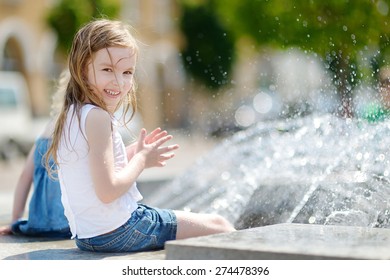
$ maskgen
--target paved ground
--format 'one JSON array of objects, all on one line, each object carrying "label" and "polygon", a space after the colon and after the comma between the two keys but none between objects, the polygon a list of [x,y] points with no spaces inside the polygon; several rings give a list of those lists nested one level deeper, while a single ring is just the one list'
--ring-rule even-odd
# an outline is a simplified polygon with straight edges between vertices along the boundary
[{"label": "paved ground", "polygon": [[166,246],[166,259],[176,260],[180,259],[191,260],[327,260],[390,260],[390,230],[381,228],[327,225],[284,223],[242,230],[231,233],[213,235],[183,240],[169,241]]},{"label": "paved ground", "polygon": [[[137,254],[120,254],[116,255],[96,254],[91,254],[79,251],[75,246],[73,241],[54,241],[11,236],[0,236],[0,259],[104,259],[108,258],[113,259],[165,259],[165,252],[161,251]],[[140,178],[140,188],[147,201],[147,193],[160,182],[165,182],[184,171],[198,158],[214,147],[217,142],[198,136],[194,136],[190,137],[179,133],[173,133],[176,141],[181,147],[176,153],[176,157],[164,168],[157,168],[146,170]],[[0,162],[0,226],[8,224],[11,218],[14,188],[24,163],[24,159],[20,158],[8,163]]]}]

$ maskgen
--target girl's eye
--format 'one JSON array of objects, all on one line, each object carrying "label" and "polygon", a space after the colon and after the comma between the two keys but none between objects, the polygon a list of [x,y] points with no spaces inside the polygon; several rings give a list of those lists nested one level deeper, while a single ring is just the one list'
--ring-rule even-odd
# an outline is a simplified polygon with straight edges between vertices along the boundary
[{"label": "girl's eye", "polygon": [[108,68],[105,68],[101,70],[104,70],[102,71],[108,72],[112,72],[112,69]]},{"label": "girl's eye", "polygon": [[131,71],[125,71],[124,74],[127,75],[131,75],[134,73]]}]

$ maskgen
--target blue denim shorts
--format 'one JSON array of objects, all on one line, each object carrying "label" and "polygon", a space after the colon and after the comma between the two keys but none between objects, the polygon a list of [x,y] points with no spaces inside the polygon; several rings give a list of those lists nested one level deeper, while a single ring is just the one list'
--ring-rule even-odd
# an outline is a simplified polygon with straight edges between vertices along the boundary
[{"label": "blue denim shorts", "polygon": [[36,237],[43,237],[57,239],[70,239],[71,237],[70,227],[57,228],[56,229],[52,228],[36,228],[30,224],[31,222],[27,220],[18,220],[11,225],[11,230],[14,235],[22,235]]},{"label": "blue denim shorts", "polygon": [[137,209],[132,214],[129,220],[124,224],[115,230],[109,233],[90,238],[78,239],[76,236],[76,244],[78,248],[85,251],[104,252],[135,252],[162,249],[166,241],[172,240],[176,239],[177,225],[177,220],[175,214],[170,210],[154,208],[141,204],[139,204]]}]

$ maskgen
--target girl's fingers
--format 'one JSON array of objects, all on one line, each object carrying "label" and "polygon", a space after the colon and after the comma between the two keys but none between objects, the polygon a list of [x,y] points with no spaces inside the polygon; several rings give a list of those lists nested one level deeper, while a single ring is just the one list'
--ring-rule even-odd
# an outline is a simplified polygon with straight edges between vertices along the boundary
[{"label": "girl's fingers", "polygon": [[149,135],[149,136],[153,138],[154,136],[155,138],[155,135],[159,134],[161,132],[161,128],[157,128],[153,130]]},{"label": "girl's fingers", "polygon": [[146,142],[149,143],[154,142],[157,135],[161,133],[161,128],[157,128],[153,130],[150,134],[146,136]]},{"label": "girl's fingers", "polygon": [[148,139],[148,143],[150,144],[155,142],[164,137],[168,135],[167,131],[161,131],[161,132],[155,135],[151,138]]},{"label": "girl's fingers", "polygon": [[160,155],[160,161],[165,161],[173,158],[175,155],[174,153],[168,153],[170,154],[166,154]]},{"label": "girl's fingers", "polygon": [[179,148],[179,145],[175,144],[176,145],[172,145],[165,147],[160,147],[159,150],[160,154],[165,154],[174,150],[175,150]]},{"label": "girl's fingers", "polygon": [[161,132],[161,128],[159,127],[155,129],[151,132],[152,135],[159,134],[157,133]]},{"label": "girl's fingers", "polygon": [[162,131],[154,137],[154,139],[155,141],[159,139],[168,135],[167,131]]},{"label": "girl's fingers", "polygon": [[144,129],[141,129],[138,142],[140,144],[144,143],[146,137],[147,131],[146,133],[146,129],[142,128]]},{"label": "girl's fingers", "polygon": [[166,161],[167,161],[173,158],[176,155],[173,153],[168,153],[170,154],[166,154],[160,155],[160,158],[157,165],[158,166],[162,167],[166,165]]},{"label": "girl's fingers", "polygon": [[172,135],[169,135],[165,136],[155,141],[154,144],[158,147],[165,143],[166,142],[172,139],[173,137]]}]

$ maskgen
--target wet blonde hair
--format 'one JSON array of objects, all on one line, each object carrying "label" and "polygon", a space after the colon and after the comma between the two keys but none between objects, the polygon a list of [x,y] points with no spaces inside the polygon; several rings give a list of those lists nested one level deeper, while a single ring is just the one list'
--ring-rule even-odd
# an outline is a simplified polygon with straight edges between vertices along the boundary
[{"label": "wet blonde hair", "polygon": [[54,120],[56,120],[57,117],[60,113],[63,105],[63,101],[66,89],[66,87],[68,83],[70,78],[69,71],[68,69],[64,69],[61,73],[56,85],[55,86],[55,90],[52,99],[50,114],[50,118]]},{"label": "wet blonde hair", "polygon": [[[74,105],[74,113],[80,120],[80,115],[81,107],[87,102],[103,109],[107,111],[106,105],[100,96],[94,93],[87,80],[87,65],[92,62],[94,54],[99,50],[111,47],[125,47],[130,49],[134,55],[138,56],[138,46],[137,42],[130,32],[131,28],[130,26],[120,21],[104,19],[92,21],[83,26],[75,35],[68,57],[68,71],[67,83],[65,84],[63,104],[57,119],[54,131],[52,144],[47,153],[46,160],[46,167],[51,174],[54,170],[54,166],[50,166],[47,159],[52,157],[57,165],[57,151],[64,127],[65,121],[71,105]],[[126,122],[130,121],[135,114],[137,105],[135,92],[136,88],[135,81],[132,87],[119,104],[118,106],[124,106],[124,117],[131,109],[132,115]]]}]

